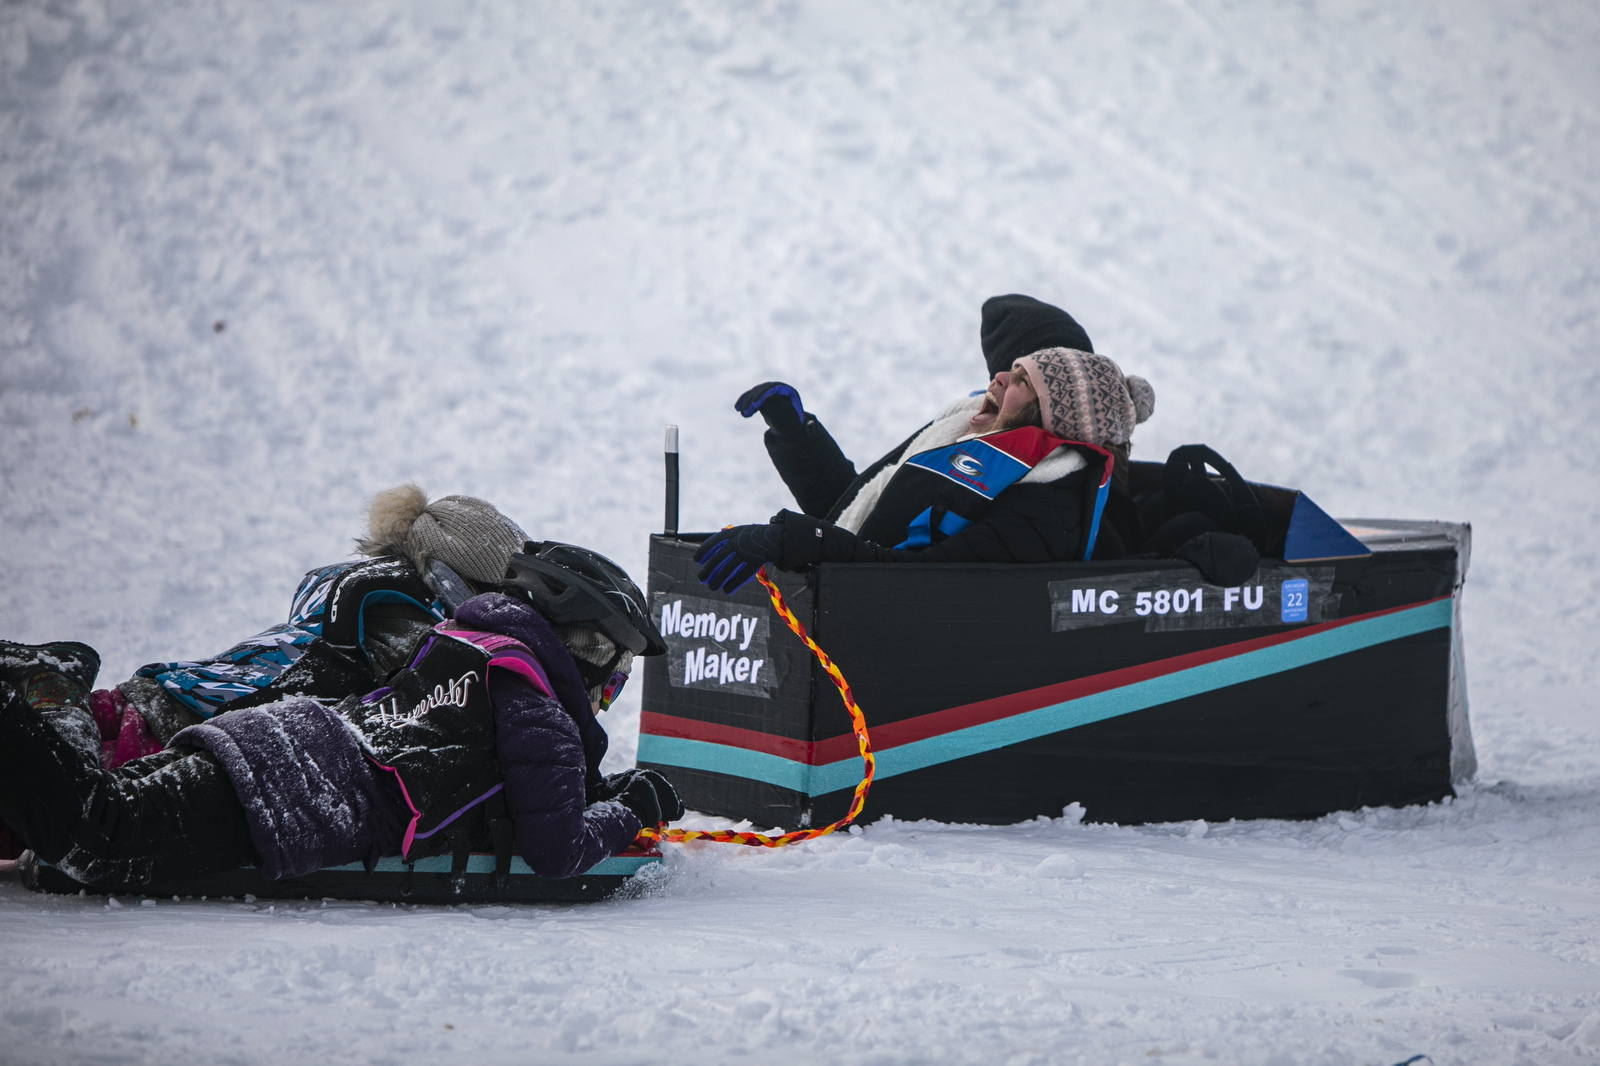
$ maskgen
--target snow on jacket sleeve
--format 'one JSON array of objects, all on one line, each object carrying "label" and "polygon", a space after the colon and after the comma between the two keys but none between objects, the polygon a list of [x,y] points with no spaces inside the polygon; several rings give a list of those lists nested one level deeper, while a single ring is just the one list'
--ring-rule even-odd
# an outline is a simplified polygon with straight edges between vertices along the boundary
[{"label": "snow on jacket sleeve", "polygon": [[620,803],[608,800],[586,805],[584,747],[576,725],[558,701],[535,690],[524,678],[497,668],[490,673],[489,690],[496,716],[497,759],[505,779],[504,793],[519,853],[534,871],[543,877],[560,878],[576,875],[626,847],[642,828],[638,818]]},{"label": "snow on jacket sleeve", "polygon": [[226,771],[242,804],[265,876],[274,879],[302,876],[327,866],[377,858],[383,844],[384,828],[398,821],[353,736],[338,715],[310,699],[290,699],[274,704],[231,712],[178,732],[171,744],[203,748],[214,755]]}]

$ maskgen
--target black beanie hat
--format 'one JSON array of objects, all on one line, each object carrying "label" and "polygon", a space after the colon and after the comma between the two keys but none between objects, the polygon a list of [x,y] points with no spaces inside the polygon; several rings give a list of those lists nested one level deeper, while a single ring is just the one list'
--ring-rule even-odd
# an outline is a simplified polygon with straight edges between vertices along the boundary
[{"label": "black beanie hat", "polygon": [[1065,311],[1025,295],[1013,294],[989,298],[982,304],[980,339],[990,376],[1010,369],[1017,359],[1047,348],[1060,348],[1093,353],[1092,343],[1083,328]]}]

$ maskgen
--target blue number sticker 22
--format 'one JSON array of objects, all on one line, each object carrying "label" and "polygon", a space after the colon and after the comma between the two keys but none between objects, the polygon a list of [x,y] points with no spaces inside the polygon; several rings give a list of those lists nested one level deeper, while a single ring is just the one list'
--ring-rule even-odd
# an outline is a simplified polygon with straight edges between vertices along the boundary
[{"label": "blue number sticker 22", "polygon": [[1304,579],[1293,579],[1282,582],[1280,597],[1281,611],[1281,619],[1282,623],[1305,622],[1308,618],[1308,581]]}]

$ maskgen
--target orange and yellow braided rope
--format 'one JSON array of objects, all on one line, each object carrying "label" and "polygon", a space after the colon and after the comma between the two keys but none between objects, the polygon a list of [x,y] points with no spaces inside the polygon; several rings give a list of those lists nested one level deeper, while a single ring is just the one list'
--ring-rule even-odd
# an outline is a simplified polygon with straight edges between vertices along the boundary
[{"label": "orange and yellow braided rope", "polygon": [[827,655],[808,635],[803,626],[790,609],[778,588],[766,575],[763,567],[756,575],[768,592],[773,608],[813,654],[837,687],[851,718],[852,726],[864,764],[864,775],[856,787],[851,807],[842,818],[826,826],[774,835],[728,830],[701,830],[644,828],[638,838],[676,843],[703,840],[767,847],[780,847],[827,835],[850,824],[861,811],[874,774],[875,764],[864,716],[856,702],[843,675]]}]

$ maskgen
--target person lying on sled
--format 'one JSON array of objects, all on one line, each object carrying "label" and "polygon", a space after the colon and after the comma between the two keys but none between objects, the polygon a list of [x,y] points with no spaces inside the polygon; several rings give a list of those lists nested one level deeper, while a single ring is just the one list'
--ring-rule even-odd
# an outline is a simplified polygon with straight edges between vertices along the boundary
[{"label": "person lying on sled", "polygon": [[1051,347],[1025,355],[994,377],[985,394],[955,403],[910,441],[899,459],[885,465],[855,491],[834,522],[784,509],[767,524],[734,527],[714,534],[697,551],[701,582],[728,593],[742,586],[765,563],[790,571],[821,562],[1056,562],[1087,558],[1093,549],[1115,461],[1108,446],[1127,444],[1135,427],[1152,414],[1155,393],[1146,380],[1125,377],[1116,363],[1103,355]]},{"label": "person lying on sled", "polygon": [[94,729],[68,730],[89,748],[98,730],[102,764],[107,769],[162,749],[178,731],[221,712],[273,701],[289,693],[335,699],[372,691],[394,670],[420,635],[473,595],[496,588],[504,576],[505,560],[528,540],[522,529],[487,502],[468,496],[448,496],[429,502],[416,486],[403,486],[378,495],[372,503],[369,534],[355,545],[365,558],[319,567],[306,574],[293,595],[287,620],[209,657],[149,664],[118,685],[89,694]]},{"label": "person lying on sled", "polygon": [[[95,748],[82,743],[99,656],[84,644],[0,645],[0,817],[43,859],[83,882],[129,888],[251,865],[278,880],[336,865],[452,853],[460,870],[471,850],[494,850],[502,874],[514,848],[537,874],[568,877],[623,849],[642,829],[681,817],[683,808],[669,782],[651,770],[599,776],[607,738],[595,718],[626,680],[635,654],[661,654],[665,648],[636,586],[614,563],[586,549],[551,542],[521,543],[519,530],[484,501],[471,501],[475,521],[455,521],[454,536],[443,536],[421,490],[408,487],[378,496],[366,548],[404,577],[443,567],[478,575],[446,621],[420,628],[380,687],[336,698],[327,691],[337,678],[298,676],[324,686],[316,695],[294,695],[293,667],[256,693],[272,699],[223,701],[205,720],[181,729],[162,750],[106,770]],[[324,631],[302,648],[294,668],[320,653],[335,617],[315,611],[308,622]],[[365,600],[394,594],[370,591],[345,605],[359,613]]]},{"label": "person lying on sled", "polygon": [[[798,392],[788,384],[776,381],[759,384],[741,395],[734,406],[746,419],[760,413],[769,427],[763,439],[772,462],[804,514],[836,522],[865,485],[905,456],[916,437],[932,424],[925,424],[860,474],[816,416],[804,410]],[[1094,353],[1089,335],[1069,313],[1026,295],[1012,294],[988,298],[981,308],[980,339],[989,377],[1010,370],[1018,358],[1043,349],[1058,348]],[[1115,458],[1113,484],[1126,494],[1128,487],[1128,444],[1107,441],[1102,444]]]}]

